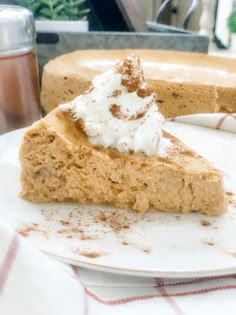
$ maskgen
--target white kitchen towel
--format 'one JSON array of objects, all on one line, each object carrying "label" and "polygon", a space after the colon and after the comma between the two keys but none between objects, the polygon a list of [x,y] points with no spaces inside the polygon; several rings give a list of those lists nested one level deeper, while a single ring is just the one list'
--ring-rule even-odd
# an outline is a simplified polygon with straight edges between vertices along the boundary
[{"label": "white kitchen towel", "polygon": [[44,315],[55,314],[59,315],[70,314],[83,314],[86,307],[86,297],[83,286],[80,283],[74,276],[70,267],[53,260],[32,247],[29,243],[16,233],[0,222],[0,315]]},{"label": "white kitchen towel", "polygon": [[[236,301],[235,297],[236,291],[236,275],[227,275],[212,277],[184,279],[171,279],[149,278],[116,275],[74,267],[75,273],[81,280],[84,285],[87,294],[89,298],[89,305],[92,306],[90,314],[106,314],[112,315],[119,314],[145,314],[152,315],[156,314],[179,315],[187,315],[212,314],[216,315],[229,314],[236,314]],[[93,313],[92,310],[98,311]]]},{"label": "white kitchen towel", "polygon": [[189,124],[212,128],[214,129],[236,133],[236,114],[228,113],[216,113],[212,114],[198,114],[182,116],[179,116],[171,120],[176,122]]}]

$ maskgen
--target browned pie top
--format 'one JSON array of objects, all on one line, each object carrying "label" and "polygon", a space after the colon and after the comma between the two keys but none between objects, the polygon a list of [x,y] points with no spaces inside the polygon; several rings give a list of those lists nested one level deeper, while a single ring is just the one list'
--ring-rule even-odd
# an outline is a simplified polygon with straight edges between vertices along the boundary
[{"label": "browned pie top", "polygon": [[230,59],[221,57],[211,56],[204,54],[171,51],[151,50],[85,50],[71,53],[58,57],[48,63],[46,68],[48,72],[57,73],[66,76],[66,75],[75,76],[81,75],[90,81],[96,74],[103,72],[109,68],[119,59],[125,58],[127,55],[135,54],[141,57],[145,77],[150,80],[159,80],[177,82],[191,82],[203,84],[209,84],[219,86],[236,86],[236,59]]}]

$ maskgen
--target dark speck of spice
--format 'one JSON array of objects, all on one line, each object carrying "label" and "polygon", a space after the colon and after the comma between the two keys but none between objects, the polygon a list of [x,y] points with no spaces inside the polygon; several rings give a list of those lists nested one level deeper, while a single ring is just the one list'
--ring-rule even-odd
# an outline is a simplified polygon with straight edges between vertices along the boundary
[{"label": "dark speck of spice", "polygon": [[123,245],[127,246],[128,244],[129,246],[129,243],[125,241],[123,241],[122,244]]},{"label": "dark speck of spice", "polygon": [[25,225],[17,230],[18,233],[24,237],[28,237],[31,233],[36,233],[34,232],[40,233],[45,235],[46,233],[45,231],[40,228],[39,224],[35,223],[31,223],[30,225]]},{"label": "dark speck of spice", "polygon": [[215,244],[213,242],[209,241],[204,241],[204,244],[211,246],[214,246]]},{"label": "dark speck of spice", "polygon": [[61,224],[67,226],[65,225],[70,225],[70,222],[61,220],[60,222]]},{"label": "dark speck of spice", "polygon": [[97,258],[104,255],[104,253],[92,251],[87,250],[83,250],[77,249],[78,250],[74,250],[74,252],[82,256],[90,258]]},{"label": "dark speck of spice", "polygon": [[201,225],[204,226],[210,226],[211,224],[209,221],[205,220],[201,220]]}]

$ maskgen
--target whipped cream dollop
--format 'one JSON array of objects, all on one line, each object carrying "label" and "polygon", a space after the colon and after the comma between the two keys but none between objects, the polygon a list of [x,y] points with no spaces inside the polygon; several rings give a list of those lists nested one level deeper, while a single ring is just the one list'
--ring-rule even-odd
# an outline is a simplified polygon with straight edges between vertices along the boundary
[{"label": "whipped cream dollop", "polygon": [[102,146],[106,148],[115,148],[121,152],[127,153],[136,152],[143,152],[149,156],[157,154],[162,138],[162,129],[164,118],[158,111],[156,101],[156,94],[147,89],[139,57],[132,55],[125,59],[117,62],[113,68],[102,74],[95,77],[91,88],[83,94],[76,98],[71,103],[60,105],[61,110],[71,111],[73,119],[76,120],[87,135],[89,140],[92,144]]}]

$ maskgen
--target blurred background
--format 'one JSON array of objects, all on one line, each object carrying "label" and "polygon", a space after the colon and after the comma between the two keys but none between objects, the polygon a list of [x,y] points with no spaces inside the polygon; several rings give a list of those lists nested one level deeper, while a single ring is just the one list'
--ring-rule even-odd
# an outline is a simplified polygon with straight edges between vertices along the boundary
[{"label": "blurred background", "polygon": [[[0,4],[16,4],[24,6],[33,11],[35,17],[38,36],[38,45],[45,44],[52,46],[42,48],[47,50],[48,57],[42,57],[44,53],[39,51],[40,58],[48,59],[53,57],[57,54],[77,49],[109,49],[138,48],[161,49],[169,49],[233,55],[236,51],[236,12],[236,0],[111,0],[107,1],[103,0],[0,0]],[[65,22],[69,21],[80,22],[78,25],[68,26]],[[64,33],[81,33],[77,36],[64,36]],[[57,46],[53,53],[52,44]],[[128,31],[130,36],[121,34]],[[90,32],[100,32],[95,35]],[[121,33],[111,35],[111,32]],[[87,31],[87,35],[81,34]],[[50,21],[55,23],[45,23]]]},{"label": "blurred background", "polygon": [[[91,26],[91,30],[99,30],[103,29],[103,23],[104,21],[99,18],[109,18],[105,16],[109,13],[111,14],[111,9],[116,6],[121,7],[126,5],[131,14],[133,9],[133,15],[136,8],[141,19],[145,21],[156,21],[158,11],[162,5],[166,2],[166,6],[161,19],[163,23],[178,27],[182,27],[186,13],[193,3],[195,7],[188,28],[193,31],[199,31],[200,27],[199,25],[203,8],[204,6],[206,10],[215,9],[214,7],[221,6],[220,3],[225,3],[221,8],[228,16],[228,11],[232,11],[235,6],[235,1],[231,0],[207,0],[209,1],[201,0],[197,1],[187,0],[172,0],[168,1],[162,0],[120,0],[116,1],[94,0],[77,0],[75,1],[71,0],[70,3],[84,3],[82,4],[90,9],[90,13],[88,16]],[[42,0],[0,0],[0,4],[17,4],[30,7],[31,5],[33,8],[35,3],[39,4]],[[45,0],[41,2],[48,3],[50,5],[59,4],[63,4],[64,0]],[[215,12],[207,12],[210,14]],[[102,16],[101,11],[103,11],[103,16]],[[114,23],[115,24],[116,20],[115,18]]]}]

